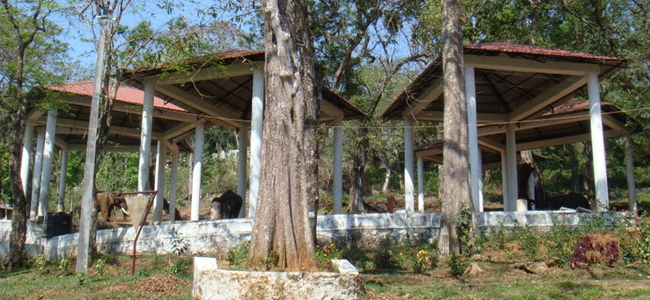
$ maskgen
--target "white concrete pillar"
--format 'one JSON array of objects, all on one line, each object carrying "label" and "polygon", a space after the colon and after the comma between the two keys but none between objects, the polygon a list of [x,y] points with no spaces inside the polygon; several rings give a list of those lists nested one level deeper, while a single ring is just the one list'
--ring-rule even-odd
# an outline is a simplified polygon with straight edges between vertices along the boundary
[{"label": "white concrete pillar", "polygon": [[44,143],[43,156],[41,180],[40,188],[39,195],[39,202],[38,217],[44,217],[47,213],[49,198],[49,190],[52,170],[52,166],[54,151],[55,131],[56,127],[57,109],[55,108],[49,110],[47,118],[45,138]]},{"label": "white concrete pillar", "polygon": [[629,211],[635,214],[637,209],[636,191],[635,178],[634,166],[633,147],[631,136],[629,134],[625,136],[626,142],[626,148],[625,157],[627,176],[628,193],[629,201]]},{"label": "white concrete pillar", "polygon": [[598,74],[594,73],[587,74],[589,102],[590,104],[590,121],[592,149],[593,162],[596,197],[598,204],[597,211],[605,211],[609,209],[609,202],[607,176],[605,153],[604,136],[603,131],[601,109]]},{"label": "white concrete pillar", "polygon": [[478,146],[477,123],[477,106],[476,97],[475,76],[474,67],[466,65],[464,71],[466,84],[465,89],[467,105],[468,123],[469,151],[470,173],[470,182],[471,198],[475,211],[480,211],[481,204],[480,203],[480,179],[481,175],[480,155]]},{"label": "white concrete pillar", "polygon": [[424,212],[424,172],[423,159],[422,155],[417,155],[417,165],[418,187],[418,211],[420,212]]},{"label": "white concrete pillar", "polygon": [[509,123],[506,127],[506,146],[508,186],[509,206],[508,204],[509,211],[516,211],[516,201],[518,197],[517,174],[517,165],[516,144],[516,140],[515,125]]},{"label": "white concrete pillar", "polygon": [[[166,151],[167,139],[160,139],[157,144],[156,167],[155,185],[155,189],[157,192],[154,204],[153,211],[153,222],[160,222],[162,219],[163,202],[164,198],[165,182],[165,173],[166,155]],[[168,213],[173,214],[173,210]]]},{"label": "white concrete pillar", "polygon": [[404,177],[405,199],[405,210],[408,212],[414,212],[414,182],[413,178],[414,174],[413,159],[413,122],[410,116],[404,115],[404,163]]},{"label": "white concrete pillar", "polygon": [[191,201],[191,221],[198,221],[199,219],[201,191],[201,182],[202,160],[203,149],[204,139],[204,120],[198,120],[195,131],[194,158],[193,165]]},{"label": "white concrete pillar", "polygon": [[250,195],[249,213],[248,218],[254,218],[258,199],[261,159],[262,138],[263,130],[264,102],[264,74],[262,70],[254,69],[253,76],[252,106],[251,119],[250,153],[250,171],[249,175]]},{"label": "white concrete pillar", "polygon": [[508,184],[508,180],[507,155],[505,151],[501,153],[501,158],[502,180],[502,187],[503,201],[503,205],[504,211],[509,211],[510,206],[509,204],[509,200],[510,198],[508,194],[509,193]]},{"label": "white concrete pillar", "polygon": [[30,213],[30,219],[35,220],[38,215],[38,210],[39,196],[40,189],[39,189],[41,180],[42,172],[41,173],[42,167],[43,151],[45,136],[45,128],[41,127],[38,127],[37,132],[37,138],[35,158],[33,171],[32,178],[32,187]]},{"label": "white concrete pillar", "polygon": [[342,214],[343,187],[342,189],[343,178],[343,174],[342,170],[343,164],[343,117],[341,116],[334,119],[333,128],[334,132],[333,147],[334,152],[333,158],[334,162],[333,187],[334,214]]},{"label": "white concrete pillar", "polygon": [[176,201],[177,185],[177,178],[179,158],[179,147],[175,144],[171,146],[172,154],[172,162],[170,179],[169,202],[169,221],[173,223],[175,220]]},{"label": "white concrete pillar", "polygon": [[483,181],[482,156],[479,150],[478,161],[478,172],[479,176],[477,177],[479,178],[478,185],[478,206],[475,207],[475,210],[479,212],[483,212],[484,210],[484,205],[483,186],[484,188]]},{"label": "white concrete pillar", "polygon": [[31,160],[31,151],[32,137],[34,128],[33,126],[33,122],[27,120],[23,141],[23,147],[21,161],[21,178],[23,190],[26,196],[27,189],[28,185],[30,164]]},{"label": "white concrete pillar", "polygon": [[[535,203],[535,173],[534,172],[529,176],[528,183],[528,191],[529,197],[533,204],[534,203]],[[536,208],[536,204],[535,204],[534,204],[532,208],[534,211]]]},{"label": "white concrete pillar", "polygon": [[69,150],[64,148],[60,151],[60,169],[59,182],[58,195],[57,208],[57,212],[64,212],[65,205],[64,204],[66,192],[67,169],[67,165]]},{"label": "white concrete pillar", "polygon": [[245,218],[246,196],[247,187],[246,182],[246,176],[248,153],[248,128],[241,128],[238,135],[238,143],[239,147],[238,158],[238,167],[237,169],[238,177],[237,194],[242,197],[242,206],[238,218]]},{"label": "white concrete pillar", "polygon": [[150,154],[152,129],[153,113],[153,100],[155,91],[155,87],[153,83],[145,83],[141,131],[139,158],[138,181],[138,185],[137,187],[139,191],[143,191],[147,189],[148,185],[149,174]]}]

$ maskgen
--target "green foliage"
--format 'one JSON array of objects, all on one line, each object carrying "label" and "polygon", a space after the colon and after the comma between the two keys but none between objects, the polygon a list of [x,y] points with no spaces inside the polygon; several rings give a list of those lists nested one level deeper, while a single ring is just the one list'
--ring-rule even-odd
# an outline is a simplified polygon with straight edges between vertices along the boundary
[{"label": "green foliage", "polygon": [[639,228],[639,233],[637,237],[633,240],[636,247],[636,260],[645,264],[650,264],[650,218],[642,218],[639,222],[638,226]]},{"label": "green foliage", "polygon": [[454,221],[456,225],[456,231],[458,238],[460,246],[461,253],[468,255],[470,254],[473,248],[472,225],[472,212],[470,207],[466,202],[462,202],[459,213],[454,217]]},{"label": "green foliage", "polygon": [[340,259],[342,256],[342,251],[333,242],[324,246],[317,245],[316,250],[316,256],[319,263],[322,267],[328,269],[332,267],[331,260],[334,259]]},{"label": "green foliage", "polygon": [[415,256],[412,256],[412,264],[413,272],[417,274],[424,274],[427,270],[431,270],[437,268],[438,264],[438,251],[437,244],[432,244],[428,251],[424,249],[421,250],[416,253]]},{"label": "green foliage", "polygon": [[174,276],[184,274],[189,274],[191,269],[191,257],[187,256],[177,256],[175,257],[170,257],[167,265],[164,269],[164,273]]},{"label": "green foliage", "polygon": [[388,237],[382,241],[376,254],[374,260],[375,264],[378,269],[390,269],[394,268],[399,265],[392,249],[392,245],[390,241],[390,237]]},{"label": "green foliage", "polygon": [[463,257],[465,256],[459,255],[458,255],[452,252],[452,253],[449,259],[449,265],[451,273],[453,276],[458,277],[462,275],[467,268],[468,264],[467,259]]},{"label": "green foliage", "polygon": [[526,258],[530,261],[536,260],[540,252],[537,235],[538,233],[532,230],[528,227],[524,227],[524,228],[519,234],[519,238],[521,242]]},{"label": "green foliage", "polygon": [[231,267],[238,269],[245,267],[248,263],[248,258],[247,258],[249,250],[249,246],[250,242],[246,240],[246,242],[240,244],[228,250],[227,259]]},{"label": "green foliage", "polygon": [[266,270],[270,270],[278,266],[279,258],[279,257],[278,253],[272,250],[267,257],[262,258],[261,262],[261,266]]},{"label": "green foliage", "polygon": [[552,227],[549,230],[543,237],[548,256],[551,258],[559,258],[559,266],[564,267],[568,266],[570,256],[571,256],[577,240],[577,236],[574,228],[561,224],[557,224]]},{"label": "green foliage", "polygon": [[188,240],[184,237],[179,234],[176,230],[172,228],[169,233],[171,237],[171,252],[176,255],[180,256],[186,253],[189,248],[190,245]]},{"label": "green foliage", "polygon": [[31,262],[32,267],[37,269],[41,273],[45,271],[46,268],[50,265],[50,261],[47,260],[43,254],[39,254],[36,258],[34,258]]},{"label": "green foliage", "polygon": [[58,269],[63,273],[67,275],[70,269],[70,259],[66,257],[58,261]]},{"label": "green foliage", "polygon": [[106,260],[99,258],[96,262],[94,268],[95,271],[98,276],[102,276],[105,274],[106,268],[107,263]]}]

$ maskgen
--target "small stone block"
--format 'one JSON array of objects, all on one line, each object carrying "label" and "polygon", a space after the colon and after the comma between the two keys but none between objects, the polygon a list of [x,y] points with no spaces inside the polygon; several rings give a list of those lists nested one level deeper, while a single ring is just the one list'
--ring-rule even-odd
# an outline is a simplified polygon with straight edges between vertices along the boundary
[{"label": "small stone block", "polygon": [[218,269],[218,266],[216,258],[208,257],[194,257],[194,271],[214,270]]},{"label": "small stone block", "polygon": [[347,260],[343,259],[334,259],[330,261],[338,268],[339,273],[344,274],[358,274],[358,270]]}]

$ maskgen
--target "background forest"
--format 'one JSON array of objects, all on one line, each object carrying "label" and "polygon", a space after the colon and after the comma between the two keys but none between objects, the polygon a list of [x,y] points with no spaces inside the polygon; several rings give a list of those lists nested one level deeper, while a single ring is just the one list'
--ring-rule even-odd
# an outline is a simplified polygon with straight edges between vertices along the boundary
[{"label": "background forest", "polygon": [[[438,1],[409,0],[349,1],[323,0],[314,4],[316,51],[325,86],[337,91],[372,117],[364,121],[347,121],[344,126],[344,191],[350,191],[354,177],[363,176],[362,196],[385,198],[390,194],[402,198],[403,154],[403,131],[401,122],[383,122],[376,118],[425,66],[440,54],[441,11]],[[466,44],[506,42],[621,57],[629,60],[627,67],[602,84],[602,101],[616,104],[642,126],[634,136],[637,188],[650,187],[650,84],[650,1],[553,0],[503,1],[468,0],[460,1],[463,11],[463,34]],[[204,3],[189,1],[170,2],[159,0],[155,4],[135,1],[130,8],[135,17],[124,18],[116,29],[112,65],[112,70],[157,65],[169,65],[183,59],[235,48],[262,49],[261,20],[258,4],[251,2]],[[49,9],[49,14],[36,27],[42,27],[25,56],[25,84],[28,90],[39,86],[90,79],[93,62],[78,53],[96,38],[91,23],[84,17],[83,3],[32,0],[16,4],[19,10],[0,9],[0,29],[8,28],[10,15],[29,28],[30,5],[40,3]],[[545,190],[549,195],[572,191],[591,194],[593,178],[588,143],[579,143],[533,151],[547,159],[540,163]],[[206,132],[203,162],[203,196],[236,189],[236,165],[237,133],[214,127]],[[127,191],[136,190],[138,153],[105,153],[99,167],[97,189]],[[4,133],[12,130],[5,122],[14,110],[16,42],[9,34],[0,37],[0,127]],[[610,192],[616,195],[626,187],[623,140],[609,139],[606,145]],[[320,198],[331,199],[333,170],[332,161],[331,129],[323,125],[319,137],[322,145],[319,169]],[[81,198],[84,152],[71,152],[67,177],[67,201],[74,203]],[[0,146],[0,200],[11,202],[8,147],[3,134]],[[441,124],[415,123],[415,146],[441,136]],[[181,155],[178,193],[180,209],[184,209],[188,193],[189,155]],[[500,169],[485,171],[486,199],[499,199],[501,191]],[[436,196],[438,191],[438,167],[425,163],[425,195]],[[30,97],[30,106],[46,108],[55,105],[65,110],[54,98]],[[51,193],[56,197],[58,182],[58,154],[55,159]],[[94,57],[92,48],[88,55]]]}]

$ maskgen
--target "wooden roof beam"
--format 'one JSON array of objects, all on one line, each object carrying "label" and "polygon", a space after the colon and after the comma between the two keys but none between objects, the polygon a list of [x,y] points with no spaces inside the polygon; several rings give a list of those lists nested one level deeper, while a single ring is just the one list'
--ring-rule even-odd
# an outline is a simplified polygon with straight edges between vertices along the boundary
[{"label": "wooden roof beam", "polygon": [[600,73],[600,67],[594,64],[553,61],[547,61],[543,62],[530,59],[516,58],[497,56],[465,55],[465,64],[474,66],[477,69],[485,69],[499,71],[514,72],[537,73],[543,73],[565,75],[576,75],[583,76],[589,73]]},{"label": "wooden roof beam", "polygon": [[254,67],[264,69],[264,62],[248,62],[246,63],[241,63],[225,66],[220,66],[201,68],[198,70],[185,72],[171,71],[164,73],[137,79],[142,82],[154,82],[156,86],[179,84],[190,82],[195,82],[219,78],[230,77],[234,77],[248,75],[252,75]]},{"label": "wooden roof beam", "polygon": [[[537,149],[545,147],[557,146],[562,145],[591,140],[591,133],[585,133],[576,135],[559,138],[554,138],[546,140],[536,141],[524,143],[517,143],[517,151]],[[604,138],[611,138],[621,136],[621,133],[614,130],[607,130],[603,132],[604,134]]]},{"label": "wooden roof beam", "polygon": [[547,106],[569,95],[586,84],[587,80],[585,76],[581,76],[579,77],[570,77],[563,82],[549,89],[533,99],[520,106],[512,112],[510,112],[508,117],[509,121],[520,121],[538,112]]},{"label": "wooden roof beam", "polygon": [[200,111],[210,116],[218,118],[223,122],[237,128],[244,128],[244,124],[236,120],[236,116],[227,115],[217,107],[194,95],[174,86],[156,86],[156,91],[164,94],[182,103]]}]

